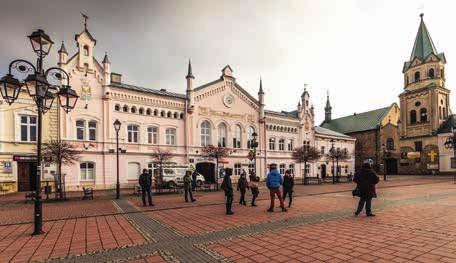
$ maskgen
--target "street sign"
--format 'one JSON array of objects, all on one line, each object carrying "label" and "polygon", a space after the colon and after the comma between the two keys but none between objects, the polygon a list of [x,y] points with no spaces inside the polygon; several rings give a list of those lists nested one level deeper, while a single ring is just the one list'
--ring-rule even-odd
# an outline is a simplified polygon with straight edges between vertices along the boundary
[{"label": "street sign", "polygon": [[408,152],[407,154],[407,158],[410,159],[416,159],[421,157],[421,153],[419,152]]}]

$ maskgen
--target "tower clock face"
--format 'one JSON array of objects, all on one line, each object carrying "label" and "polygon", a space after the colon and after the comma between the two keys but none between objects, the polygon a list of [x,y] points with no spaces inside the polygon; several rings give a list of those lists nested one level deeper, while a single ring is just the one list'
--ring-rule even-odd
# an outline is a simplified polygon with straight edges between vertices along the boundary
[{"label": "tower clock face", "polygon": [[225,106],[229,108],[232,107],[234,103],[234,99],[233,95],[229,94],[230,95],[225,95],[223,98],[223,102]]}]

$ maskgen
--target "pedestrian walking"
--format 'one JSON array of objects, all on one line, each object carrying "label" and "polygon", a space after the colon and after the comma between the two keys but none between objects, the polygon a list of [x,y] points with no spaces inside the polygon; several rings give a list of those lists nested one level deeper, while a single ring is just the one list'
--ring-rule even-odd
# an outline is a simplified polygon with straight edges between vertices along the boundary
[{"label": "pedestrian walking", "polygon": [[226,199],[226,215],[230,215],[234,214],[232,210],[233,194],[233,189],[231,180],[232,170],[231,168],[226,168],[225,170],[225,174],[221,185],[221,189],[224,190],[225,195]]},{"label": "pedestrian walking", "polygon": [[147,169],[143,169],[142,174],[141,173],[138,180],[139,186],[140,184],[142,194],[142,198],[143,206],[146,206],[146,194],[148,198],[148,202],[149,206],[154,206],[154,204],[152,202],[151,192],[152,182],[152,176],[149,174]]},{"label": "pedestrian walking", "polygon": [[196,181],[197,177],[197,173],[198,174],[196,170],[191,174],[192,180],[192,191],[195,191],[197,186]]},{"label": "pedestrian walking", "polygon": [[254,171],[252,170],[250,171],[249,180],[249,187],[251,191],[252,195],[251,206],[255,207],[257,206],[255,203],[257,196],[258,198],[259,192],[259,184],[260,178],[257,176],[256,176]]},{"label": "pedestrian walking", "polygon": [[193,183],[192,176],[191,178],[192,172],[190,171],[186,171],[186,173],[184,177],[183,176],[184,188],[185,202],[189,202],[188,197],[190,197],[191,202],[195,202],[197,200],[193,198],[192,189],[192,181]]},{"label": "pedestrian walking", "polygon": [[239,204],[244,205],[246,205],[245,197],[246,189],[249,189],[248,183],[245,172],[241,174],[237,184],[237,191],[240,191],[240,199]]},{"label": "pedestrian walking", "polygon": [[267,176],[266,182],[267,186],[270,191],[270,208],[266,211],[270,212],[274,212],[274,208],[275,196],[277,196],[279,200],[281,209],[282,209],[282,212],[286,212],[287,210],[284,206],[283,200],[281,195],[280,188],[281,187],[283,183],[283,179],[278,170],[277,169],[277,165],[275,164],[271,164],[270,167],[270,171]]},{"label": "pedestrian walking", "polygon": [[294,175],[292,175],[290,170],[286,170],[285,174],[283,178],[283,198],[284,202],[288,194],[289,199],[288,208],[290,208],[292,203],[292,197],[294,185]]},{"label": "pedestrian walking", "polygon": [[355,213],[355,217],[359,215],[363,209],[364,205],[365,205],[366,216],[376,216],[372,212],[371,203],[373,198],[377,197],[376,192],[375,185],[379,182],[379,178],[373,170],[372,168],[373,160],[367,158],[364,162],[360,170],[355,173],[353,181],[357,184],[357,188],[355,189],[354,194],[359,195],[360,198],[357,209]]}]

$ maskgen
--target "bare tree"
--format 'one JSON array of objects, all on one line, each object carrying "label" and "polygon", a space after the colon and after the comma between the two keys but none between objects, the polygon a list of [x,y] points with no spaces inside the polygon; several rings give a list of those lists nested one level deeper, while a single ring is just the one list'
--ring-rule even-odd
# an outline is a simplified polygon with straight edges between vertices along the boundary
[{"label": "bare tree", "polygon": [[161,149],[159,148],[155,150],[151,153],[152,160],[153,158],[159,165],[159,185],[161,185],[163,181],[163,165],[171,159],[173,155],[170,151],[166,149]]},{"label": "bare tree", "polygon": [[336,176],[338,180],[339,176],[339,161],[343,161],[347,160],[351,158],[351,153],[346,149],[341,150],[340,148],[333,148],[329,150],[328,157],[332,159],[334,164],[334,159],[336,162],[336,166],[333,165],[333,183],[335,183],[335,176]]},{"label": "bare tree", "polygon": [[229,155],[229,151],[227,148],[219,146],[208,145],[208,146],[203,147],[201,150],[203,154],[203,155],[216,159],[216,171],[214,176],[214,180],[216,184],[217,189],[218,191],[218,166],[219,160]]},{"label": "bare tree", "polygon": [[64,199],[64,189],[62,189],[62,177],[61,173],[62,169],[62,165],[67,164],[71,164],[76,162],[79,160],[78,155],[80,153],[73,144],[70,144],[69,142],[51,139],[49,142],[43,144],[42,151],[43,162],[46,164],[56,164],[58,173],[57,180],[59,187],[60,191],[59,195],[60,199]]},{"label": "bare tree", "polygon": [[321,155],[319,151],[314,147],[303,145],[303,146],[295,148],[292,154],[292,157],[296,162],[300,163],[304,163],[304,169],[303,184],[304,184],[306,176],[306,167],[308,162],[311,161],[319,159]]}]

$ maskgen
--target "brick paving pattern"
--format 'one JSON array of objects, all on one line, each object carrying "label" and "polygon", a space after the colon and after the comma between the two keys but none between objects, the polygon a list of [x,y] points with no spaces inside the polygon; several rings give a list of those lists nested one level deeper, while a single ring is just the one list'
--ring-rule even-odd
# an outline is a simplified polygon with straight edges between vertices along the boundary
[{"label": "brick paving pattern", "polygon": [[[138,198],[131,196],[115,202],[109,209],[118,209],[118,214],[48,221],[44,224],[46,235],[31,237],[32,224],[0,225],[0,262],[21,262],[44,259],[57,262],[227,262],[446,262],[456,262],[456,186],[450,178],[422,177],[396,177],[386,182],[381,182],[378,192],[380,197],[374,201],[374,211],[378,216],[372,219],[364,216],[354,217],[353,210],[357,200],[351,197],[352,184],[297,186],[296,190],[297,196],[289,212],[266,213],[269,201],[261,199],[257,208],[235,205],[235,215],[230,217],[224,216],[223,193],[197,193],[198,202],[194,203],[183,203],[182,196],[172,195],[155,196],[156,207],[141,207]],[[82,204],[94,204],[98,201],[108,201],[102,200],[87,201]],[[4,207],[4,200],[0,198],[0,213]],[[269,196],[262,190],[263,199]],[[77,202],[65,203],[70,207]],[[106,212],[100,206],[100,214]],[[84,228],[89,231],[79,231]]]}]

